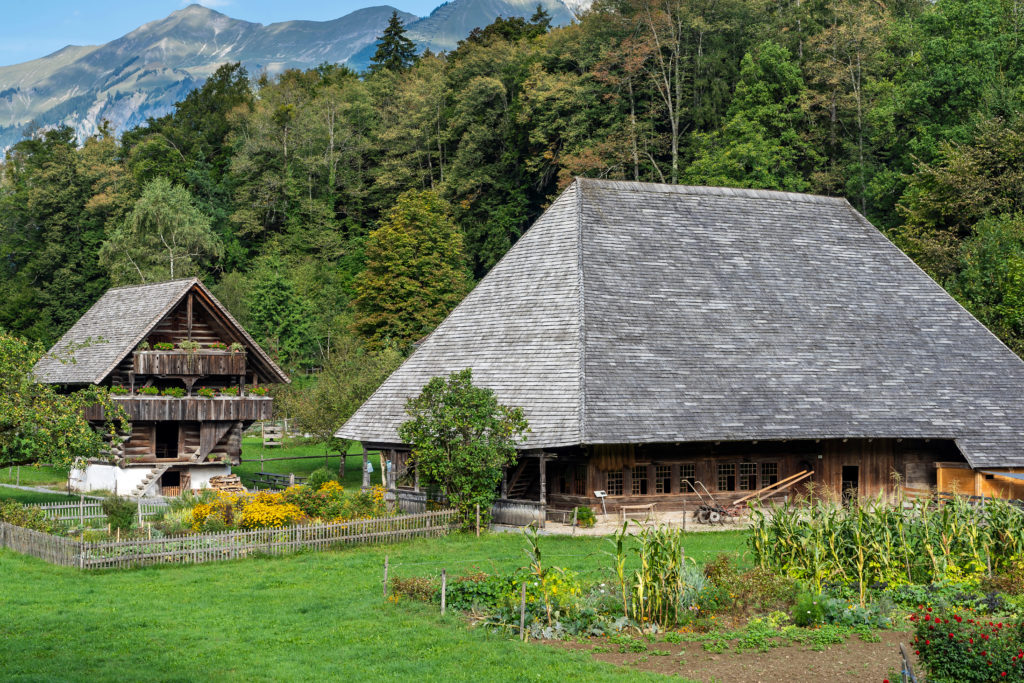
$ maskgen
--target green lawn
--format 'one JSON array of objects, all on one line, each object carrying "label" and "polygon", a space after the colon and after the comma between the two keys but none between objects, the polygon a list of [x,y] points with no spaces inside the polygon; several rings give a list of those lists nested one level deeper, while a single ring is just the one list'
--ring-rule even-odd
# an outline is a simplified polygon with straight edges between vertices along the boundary
[{"label": "green lawn", "polygon": [[[243,441],[241,465],[233,468],[233,472],[239,475],[245,485],[249,486],[252,482],[252,474],[261,471],[260,462],[261,453],[265,458],[307,456],[323,456],[324,448],[321,444],[305,445],[288,438],[284,447],[264,449],[260,437],[245,437]],[[262,471],[280,473],[293,473],[303,478],[313,471],[326,465],[334,472],[338,471],[339,457],[335,456],[327,459],[321,457],[310,459],[264,462]],[[346,474],[343,484],[347,489],[360,488],[362,481],[361,470],[362,462],[361,451],[356,444],[350,448],[346,461]],[[379,457],[373,452],[371,459],[374,469],[371,479],[372,483],[381,483],[381,478]]]},{"label": "green lawn", "polygon": [[[632,681],[655,679],[591,660],[588,655],[528,644],[469,628],[458,615],[439,616],[435,606],[405,601],[393,604],[381,599],[381,573],[384,556],[389,555],[392,576],[426,575],[446,568],[450,575],[471,571],[474,567],[510,569],[525,565],[524,540],[519,534],[494,534],[478,539],[463,535],[398,544],[214,564],[89,573],[58,567],[5,550],[0,551],[0,606],[0,669],[5,680],[326,680],[353,677],[362,680],[482,681],[571,680]],[[610,575],[607,541],[597,538],[544,537],[541,547],[546,563],[568,566],[594,578]],[[720,552],[739,553],[744,546],[744,533],[692,533],[687,540],[687,554],[702,561]]]},{"label": "green lawn", "polygon": [[46,493],[30,491],[8,487],[0,485],[0,499],[12,499],[22,503],[46,503],[76,501],[80,498],[76,495],[70,496],[64,493]]},{"label": "green lawn", "polygon": [[0,468],[0,484],[16,484],[20,480],[20,485],[31,486],[43,486],[66,485],[69,472],[68,468],[35,466],[29,465],[28,466]]}]

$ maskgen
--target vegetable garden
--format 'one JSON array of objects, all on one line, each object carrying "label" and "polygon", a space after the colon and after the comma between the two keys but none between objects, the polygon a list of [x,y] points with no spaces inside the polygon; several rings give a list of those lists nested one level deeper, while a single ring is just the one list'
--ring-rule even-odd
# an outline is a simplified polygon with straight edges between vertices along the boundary
[{"label": "vegetable garden", "polygon": [[[586,574],[545,560],[545,539],[532,529],[525,533],[524,564],[513,572],[471,572],[450,577],[391,575],[391,601],[411,600],[439,603],[464,612],[473,625],[512,637],[557,640],[603,639],[594,651],[645,652],[659,643],[700,642],[707,652],[762,650],[798,642],[821,648],[855,634],[863,640],[878,640],[880,630],[918,630],[912,644],[931,681],[1024,680],[1024,579],[1024,515],[1005,500],[974,507],[960,498],[943,504],[920,500],[898,505],[868,499],[842,506],[823,501],[755,510],[748,545],[753,566],[744,568],[735,556],[722,555],[701,565],[686,556],[685,545],[693,536],[667,526],[624,526],[606,542],[603,570]],[[941,625],[941,641],[926,636]],[[893,651],[894,677],[899,655]]]}]

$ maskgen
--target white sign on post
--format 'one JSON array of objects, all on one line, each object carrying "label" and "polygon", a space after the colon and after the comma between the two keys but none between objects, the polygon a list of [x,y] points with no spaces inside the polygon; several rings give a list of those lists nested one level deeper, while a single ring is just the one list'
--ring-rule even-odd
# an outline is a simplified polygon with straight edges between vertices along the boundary
[{"label": "white sign on post", "polygon": [[605,490],[598,490],[594,491],[594,495],[601,500],[603,516],[606,517],[607,515],[605,499],[607,495]]}]

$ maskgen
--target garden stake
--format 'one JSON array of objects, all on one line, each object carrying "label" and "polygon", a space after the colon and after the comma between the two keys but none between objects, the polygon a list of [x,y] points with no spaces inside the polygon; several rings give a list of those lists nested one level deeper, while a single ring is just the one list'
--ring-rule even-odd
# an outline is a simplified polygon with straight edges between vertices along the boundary
[{"label": "garden stake", "polygon": [[441,579],[442,577],[441,598],[441,614],[443,617],[445,613],[446,603],[446,570],[442,568],[442,572]]},{"label": "garden stake", "polygon": [[521,639],[525,642],[526,638],[525,625],[525,615],[526,593],[526,583],[523,581],[521,588],[520,622]]},{"label": "garden stake", "polygon": [[388,556],[386,554],[384,562],[383,583],[383,596],[386,600],[387,596],[387,587],[389,560]]}]

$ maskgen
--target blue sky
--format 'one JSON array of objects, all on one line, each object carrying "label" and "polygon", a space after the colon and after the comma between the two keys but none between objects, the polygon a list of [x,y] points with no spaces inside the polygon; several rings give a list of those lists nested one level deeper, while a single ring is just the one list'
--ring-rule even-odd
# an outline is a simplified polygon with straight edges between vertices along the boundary
[{"label": "blue sky", "polygon": [[[109,0],[44,0],[38,4],[24,0],[0,0],[0,65],[8,65],[34,59],[53,52],[69,44],[84,45],[102,44],[125,34],[142,24],[160,18],[186,6],[192,0],[145,0],[141,1]],[[444,0],[287,0],[205,0],[200,3],[238,19],[266,24],[296,19],[317,20],[335,19],[361,7],[387,4],[423,17]]]}]

